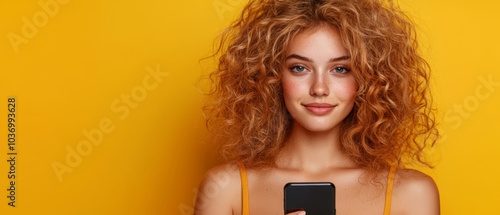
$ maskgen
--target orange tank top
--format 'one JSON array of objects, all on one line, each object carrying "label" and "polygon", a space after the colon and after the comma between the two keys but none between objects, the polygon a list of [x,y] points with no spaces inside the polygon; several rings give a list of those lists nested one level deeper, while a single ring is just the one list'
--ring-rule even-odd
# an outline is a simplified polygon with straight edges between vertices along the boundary
[{"label": "orange tank top", "polygon": [[[242,215],[249,215],[249,211],[248,190],[248,181],[246,173],[246,169],[244,165],[240,163],[238,163],[240,172],[241,182],[242,204]],[[392,192],[396,167],[392,166],[390,169],[388,176],[388,180],[387,184],[385,200],[384,211],[383,215],[390,215],[391,203]]]}]

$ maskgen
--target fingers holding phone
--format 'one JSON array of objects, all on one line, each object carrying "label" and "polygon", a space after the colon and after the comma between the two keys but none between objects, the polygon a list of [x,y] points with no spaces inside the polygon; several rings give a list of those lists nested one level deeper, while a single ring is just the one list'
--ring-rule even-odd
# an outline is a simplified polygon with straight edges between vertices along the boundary
[{"label": "fingers holding phone", "polygon": [[287,215],[306,215],[306,212],[304,211],[297,211],[295,212],[294,212],[286,214]]}]

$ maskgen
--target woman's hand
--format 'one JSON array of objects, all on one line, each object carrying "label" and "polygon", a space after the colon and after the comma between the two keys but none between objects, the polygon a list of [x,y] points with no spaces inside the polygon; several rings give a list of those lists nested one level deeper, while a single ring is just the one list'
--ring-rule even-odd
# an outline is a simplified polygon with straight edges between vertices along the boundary
[{"label": "woman's hand", "polygon": [[297,211],[295,212],[289,213],[286,215],[306,215],[306,212],[304,211]]}]

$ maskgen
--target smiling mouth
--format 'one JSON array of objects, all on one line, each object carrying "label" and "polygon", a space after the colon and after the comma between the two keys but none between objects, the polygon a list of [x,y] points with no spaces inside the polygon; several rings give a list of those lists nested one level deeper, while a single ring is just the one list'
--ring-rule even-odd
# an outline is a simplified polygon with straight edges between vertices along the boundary
[{"label": "smiling mouth", "polygon": [[311,103],[307,104],[302,105],[310,112],[316,115],[323,115],[327,114],[332,111],[335,107],[337,105],[334,105],[326,103]]}]

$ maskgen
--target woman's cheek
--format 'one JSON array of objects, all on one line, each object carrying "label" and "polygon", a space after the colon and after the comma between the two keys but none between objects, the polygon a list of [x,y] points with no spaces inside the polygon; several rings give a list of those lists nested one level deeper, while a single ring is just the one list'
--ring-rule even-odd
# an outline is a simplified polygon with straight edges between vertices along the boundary
[{"label": "woman's cheek", "polygon": [[282,81],[283,92],[286,97],[291,96],[298,91],[300,87],[297,82],[297,81],[290,78],[286,78],[285,76]]},{"label": "woman's cheek", "polygon": [[337,92],[342,92],[341,94],[343,98],[341,99],[346,100],[353,100],[356,95],[358,88],[356,81],[352,78],[353,79],[347,79],[340,85],[338,85]]}]

